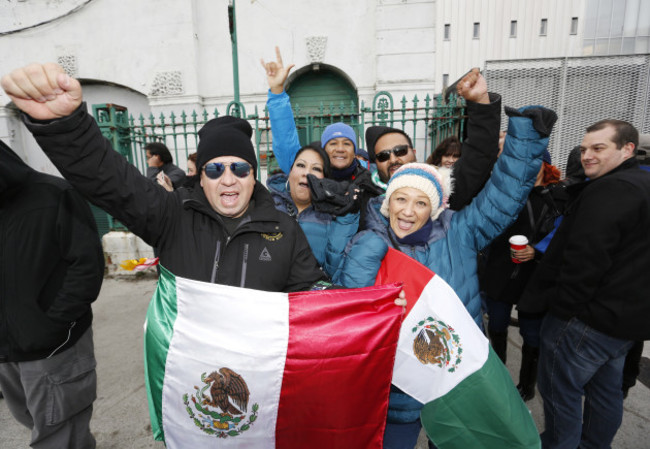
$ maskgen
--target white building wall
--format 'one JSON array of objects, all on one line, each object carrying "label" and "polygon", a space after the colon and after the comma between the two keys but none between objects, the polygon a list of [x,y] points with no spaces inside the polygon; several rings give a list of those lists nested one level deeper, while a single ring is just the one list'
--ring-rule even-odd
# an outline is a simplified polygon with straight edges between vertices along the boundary
[{"label": "white building wall", "polygon": [[[435,55],[435,90],[442,90],[443,75],[448,74],[450,84],[472,67],[483,68],[486,60],[523,59],[569,56],[580,56],[582,51],[581,39],[584,17],[585,0],[438,0],[436,4],[435,21],[435,34],[438,50]],[[548,19],[547,36],[539,36],[541,18]],[[571,17],[578,17],[578,34],[570,35]],[[510,23],[513,19],[517,21],[517,37],[510,37]],[[480,23],[480,36],[477,40],[473,38],[473,24],[476,22]],[[444,24],[451,24],[450,40],[444,40]]]},{"label": "white building wall", "polygon": [[[444,73],[451,83],[473,66],[484,67],[486,60],[542,58],[582,55],[582,39],[589,0],[361,0],[353,2],[346,0],[236,0],[237,11],[240,94],[249,114],[253,113],[255,104],[263,108],[266,98],[266,81],[259,60],[275,58],[274,45],[281,47],[285,63],[294,63],[297,69],[318,62],[337,67],[353,81],[361,101],[368,107],[377,91],[389,90],[398,104],[403,95],[410,101],[416,93],[419,99],[442,90]],[[222,114],[233,97],[233,70],[227,11],[228,0],[63,0],[40,2],[6,0],[0,15],[0,57],[3,72],[33,61],[64,61],[78,78],[111,85],[104,93],[120,100],[96,98],[123,104],[135,115],[148,109],[153,115],[218,109]],[[0,109],[0,138],[12,140],[35,166],[50,169],[23,131],[17,130],[21,123],[7,119],[13,112]],[[548,18],[547,36],[539,36],[541,18]],[[481,23],[480,38],[472,38],[473,22]],[[578,17],[578,33],[569,34],[572,17]],[[517,37],[510,37],[510,20],[517,20]],[[452,25],[450,40],[442,39],[446,22]],[[0,92],[0,108],[10,101]],[[312,45],[317,37],[322,45]]]}]

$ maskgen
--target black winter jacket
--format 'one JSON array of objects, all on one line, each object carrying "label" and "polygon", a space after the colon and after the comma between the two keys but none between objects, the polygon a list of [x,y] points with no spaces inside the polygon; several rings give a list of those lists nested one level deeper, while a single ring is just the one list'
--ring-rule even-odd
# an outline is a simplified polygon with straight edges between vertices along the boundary
[{"label": "black winter jacket", "polygon": [[498,145],[501,114],[501,96],[495,93],[489,93],[490,104],[485,104],[467,101],[466,106],[467,120],[465,128],[466,135],[462,142],[461,155],[454,165],[452,174],[453,182],[453,191],[449,199],[449,206],[451,210],[459,211],[469,204],[482,189],[491,175],[492,169],[498,158]]},{"label": "black winter jacket", "polygon": [[15,362],[41,359],[71,347],[92,323],[91,303],[97,298],[103,280],[104,258],[95,222],[87,203],[65,180],[37,172],[29,167],[4,144],[0,141],[0,362]]},{"label": "black winter jacket", "polygon": [[93,202],[127,226],[132,232],[157,249],[161,264],[176,275],[201,281],[269,291],[295,291],[308,289],[316,282],[327,279],[313,255],[302,230],[294,219],[276,210],[271,195],[258,181],[253,192],[254,207],[250,208],[232,235],[228,235],[221,216],[213,210],[199,185],[194,189],[181,188],[169,193],[153,183],[110,147],[110,143],[103,138],[93,118],[85,112],[85,105],[81,105],[71,116],[46,123],[38,123],[25,117],[28,127],[48,156],[66,179]]},{"label": "black winter jacket", "polygon": [[615,169],[599,178],[567,187],[567,192],[571,198],[563,220],[521,299],[534,304],[548,304],[552,314],[565,321],[576,317],[591,327],[613,337],[637,341],[650,339],[650,275],[650,173],[640,169],[637,160],[628,159]]},{"label": "black winter jacket", "polygon": [[167,163],[160,167],[147,167],[146,176],[153,181],[157,183],[157,179],[158,174],[162,171],[169,177],[171,182],[174,189],[181,187],[185,184],[186,180],[186,175],[184,171],[175,165],[171,163]]}]

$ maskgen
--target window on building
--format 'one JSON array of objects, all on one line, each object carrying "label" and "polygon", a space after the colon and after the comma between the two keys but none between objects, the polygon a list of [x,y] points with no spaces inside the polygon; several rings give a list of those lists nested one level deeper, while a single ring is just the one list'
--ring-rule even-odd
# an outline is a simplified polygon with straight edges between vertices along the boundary
[{"label": "window on building", "polygon": [[444,27],[444,40],[450,40],[450,24],[445,24]]},{"label": "window on building", "polygon": [[473,38],[475,39],[479,39],[480,37],[480,24],[479,22],[475,22],[473,25]]},{"label": "window on building", "polygon": [[547,19],[545,18],[543,19],[541,19],[540,28],[540,36],[546,36],[547,34]]},{"label": "window on building", "polygon": [[578,19],[577,17],[573,17],[571,20],[570,34],[573,35],[577,35],[578,29]]},{"label": "window on building", "polygon": [[517,22],[518,21],[514,20],[510,22],[510,37],[516,37],[517,33]]},{"label": "window on building", "polygon": [[442,89],[445,90],[449,85],[449,74],[443,74],[442,78],[443,84],[443,85]]}]

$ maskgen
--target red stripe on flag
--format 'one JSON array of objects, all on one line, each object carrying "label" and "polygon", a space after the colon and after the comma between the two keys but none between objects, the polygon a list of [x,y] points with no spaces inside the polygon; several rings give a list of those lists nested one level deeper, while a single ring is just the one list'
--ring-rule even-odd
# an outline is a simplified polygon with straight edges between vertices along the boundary
[{"label": "red stripe on flag", "polygon": [[403,309],[393,302],[401,288],[399,284],[359,289],[295,293],[289,293],[289,318],[290,332],[276,428],[276,448],[305,448],[316,449],[347,448],[351,449],[381,448],[385,424],[392,373]]},{"label": "red stripe on flag", "polygon": [[380,267],[375,281],[375,285],[391,284],[397,282],[402,282],[407,301],[406,316],[416,303],[424,288],[436,274],[427,267],[409,256],[390,247],[384,258]]}]

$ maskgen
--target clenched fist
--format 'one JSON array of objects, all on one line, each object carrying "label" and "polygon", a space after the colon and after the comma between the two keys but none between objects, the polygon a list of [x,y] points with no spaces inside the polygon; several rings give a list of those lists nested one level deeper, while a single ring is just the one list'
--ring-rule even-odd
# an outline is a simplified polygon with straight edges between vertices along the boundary
[{"label": "clenched fist", "polygon": [[3,89],[19,109],[33,118],[40,120],[54,119],[68,116],[78,108],[82,101],[82,90],[79,82],[65,73],[62,67],[53,63],[33,64],[15,70],[2,78],[1,83]]}]

